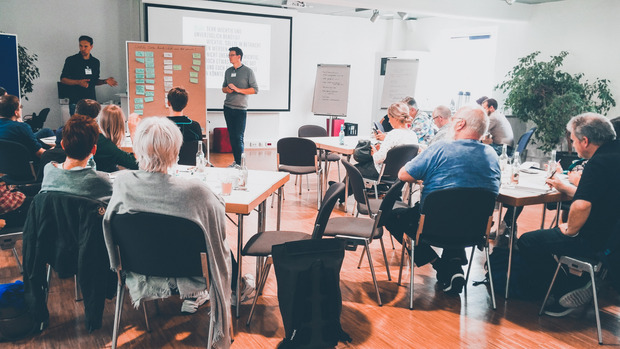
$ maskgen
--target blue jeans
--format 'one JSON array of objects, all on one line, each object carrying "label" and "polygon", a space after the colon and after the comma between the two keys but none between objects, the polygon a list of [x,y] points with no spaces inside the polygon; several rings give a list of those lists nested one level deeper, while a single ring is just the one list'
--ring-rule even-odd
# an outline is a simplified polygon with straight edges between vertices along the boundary
[{"label": "blue jeans", "polygon": [[236,164],[241,164],[241,155],[244,151],[244,135],[246,124],[247,114],[247,110],[234,109],[224,106],[224,115],[227,126],[230,142]]}]

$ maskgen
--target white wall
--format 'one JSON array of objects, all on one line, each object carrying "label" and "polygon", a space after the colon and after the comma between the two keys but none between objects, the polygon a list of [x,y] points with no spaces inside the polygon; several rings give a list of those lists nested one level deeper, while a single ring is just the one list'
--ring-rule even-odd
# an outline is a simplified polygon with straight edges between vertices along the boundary
[{"label": "white wall", "polygon": [[114,76],[120,85],[115,88],[104,86],[97,87],[97,97],[100,102],[115,98],[114,94],[125,91],[126,87],[125,48],[125,40],[139,40],[139,14],[134,1],[120,0],[51,0],[3,0],[0,15],[0,31],[17,34],[19,43],[38,56],[37,66],[41,75],[34,83],[34,91],[27,96],[29,100],[23,102],[25,114],[37,113],[43,108],[50,106],[51,110],[46,123],[46,127],[57,128],[61,123],[61,111],[57,96],[57,86],[65,58],[78,52],[78,37],[83,34],[93,37],[94,43],[92,54],[101,61],[101,74],[103,78]]}]

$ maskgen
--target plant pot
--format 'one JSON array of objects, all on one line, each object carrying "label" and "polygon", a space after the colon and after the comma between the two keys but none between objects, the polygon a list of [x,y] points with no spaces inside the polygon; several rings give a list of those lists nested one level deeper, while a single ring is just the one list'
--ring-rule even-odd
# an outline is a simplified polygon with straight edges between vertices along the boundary
[{"label": "plant pot", "polygon": [[564,170],[568,169],[571,164],[576,160],[580,159],[576,152],[557,151],[556,155],[556,159],[561,162],[560,163],[562,167]]}]

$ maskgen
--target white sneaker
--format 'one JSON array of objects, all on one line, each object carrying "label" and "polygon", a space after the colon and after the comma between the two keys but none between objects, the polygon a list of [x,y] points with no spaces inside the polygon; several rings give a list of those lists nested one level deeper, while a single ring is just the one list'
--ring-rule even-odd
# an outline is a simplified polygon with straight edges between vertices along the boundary
[{"label": "white sneaker", "polygon": [[589,280],[585,285],[581,287],[567,293],[561,297],[560,296],[559,303],[560,305],[566,308],[575,308],[590,302],[593,297],[592,284]]},{"label": "white sneaker", "polygon": [[182,304],[181,311],[183,313],[192,314],[196,312],[198,308],[209,300],[209,294],[207,291],[207,293],[200,295],[196,298],[185,299]]},{"label": "white sneaker", "polygon": [[[255,290],[255,280],[253,274],[245,274],[241,281],[241,294],[240,303],[244,302],[251,298]],[[233,291],[231,297],[231,303],[234,307],[237,303],[236,302],[237,299],[235,291]]]}]

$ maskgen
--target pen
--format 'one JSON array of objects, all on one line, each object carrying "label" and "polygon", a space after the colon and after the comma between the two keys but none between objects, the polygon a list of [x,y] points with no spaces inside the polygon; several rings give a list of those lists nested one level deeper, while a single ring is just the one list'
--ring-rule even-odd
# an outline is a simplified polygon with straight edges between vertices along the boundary
[{"label": "pen", "polygon": [[551,173],[548,178],[549,179],[553,178],[556,172],[556,169],[554,169]]}]

